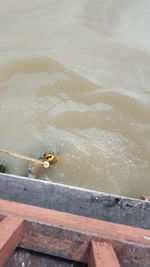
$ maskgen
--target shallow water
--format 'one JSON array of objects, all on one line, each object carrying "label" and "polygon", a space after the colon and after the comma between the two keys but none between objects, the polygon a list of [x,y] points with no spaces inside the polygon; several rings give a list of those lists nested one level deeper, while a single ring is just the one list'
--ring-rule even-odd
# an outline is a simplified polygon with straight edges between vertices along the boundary
[{"label": "shallow water", "polygon": [[[57,164],[44,172],[39,178],[47,180],[76,185],[101,191],[134,197],[138,197],[142,194],[149,195],[150,181],[150,73],[150,34],[149,29],[150,15],[148,11],[150,7],[150,3],[146,1],[81,0],[74,1],[64,0],[60,1],[34,0],[21,2],[17,0],[7,0],[1,5],[0,27],[0,147],[30,156],[38,157],[45,152],[52,151],[60,153],[60,159]],[[0,153],[0,159],[7,164],[7,172],[19,175],[25,175],[29,163]]]}]

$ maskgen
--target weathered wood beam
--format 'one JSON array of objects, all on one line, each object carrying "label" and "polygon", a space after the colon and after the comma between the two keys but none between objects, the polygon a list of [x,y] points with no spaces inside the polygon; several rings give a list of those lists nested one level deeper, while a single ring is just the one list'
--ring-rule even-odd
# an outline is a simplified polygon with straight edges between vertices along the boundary
[{"label": "weathered wood beam", "polygon": [[120,260],[122,256],[128,259],[134,258],[135,259],[142,263],[146,263],[150,262],[150,231],[142,229],[107,222],[56,211],[13,202],[0,200],[0,214],[5,216],[9,215],[19,217],[25,220],[24,235],[19,247],[21,247],[35,251],[42,252],[51,255],[77,261],[86,262],[88,261],[88,256],[91,240],[94,240],[102,242],[106,242],[113,246]]},{"label": "weathered wood beam", "polygon": [[5,217],[0,223],[0,267],[3,267],[11,255],[12,253],[19,244],[21,242],[23,235],[23,225],[24,221],[22,218],[10,217]]},{"label": "weathered wood beam", "polygon": [[41,223],[33,222],[26,221],[25,226],[24,236],[20,245],[20,247],[31,250],[48,254],[54,256],[74,261],[87,262],[87,258],[91,237],[79,231],[75,231],[73,228],[69,230],[65,225],[60,222],[59,224],[49,224],[47,221],[45,224]]},{"label": "weathered wood beam", "polygon": [[88,267],[109,267],[107,266],[115,267],[119,267],[120,265],[118,261],[117,257],[112,246],[112,245],[109,244],[105,242],[100,242],[92,240],[90,248],[90,251],[88,259]]},{"label": "weathered wood beam", "polygon": [[136,242],[140,244],[146,245],[150,245],[150,241],[143,237],[147,235],[150,237],[150,231],[148,230],[122,225],[112,223],[80,216],[48,209],[32,206],[4,200],[0,200],[0,214],[5,215],[7,214],[13,216],[19,217],[33,222],[42,222],[46,225],[56,226],[58,227],[67,229],[75,231],[82,231],[91,235],[97,235],[102,237],[111,239],[119,241],[132,242]]}]

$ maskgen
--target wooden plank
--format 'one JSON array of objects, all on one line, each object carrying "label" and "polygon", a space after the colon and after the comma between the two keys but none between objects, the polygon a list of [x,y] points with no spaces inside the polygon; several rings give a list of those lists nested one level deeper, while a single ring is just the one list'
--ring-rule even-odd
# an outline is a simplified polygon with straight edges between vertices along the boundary
[{"label": "wooden plank", "polygon": [[0,267],[4,266],[4,265],[8,260],[10,256],[15,249],[17,247],[21,240],[23,235],[23,224],[24,220],[20,218],[10,217],[6,217],[0,224]]},{"label": "wooden plank", "polygon": [[136,199],[132,199],[94,191],[56,183],[44,181],[30,179],[23,177],[12,175],[4,174],[0,174],[0,198],[5,200],[14,201],[22,203],[56,210],[70,213],[78,215],[112,222],[122,224],[148,229],[150,229],[150,202]]},{"label": "wooden plank", "polygon": [[150,231],[146,230],[97,220],[79,216],[47,209],[1,200],[0,201],[0,214],[5,215],[19,216],[25,220],[24,236],[20,245],[21,247],[72,260],[84,262],[87,262],[88,252],[90,245],[91,239],[95,238],[98,241],[108,242],[114,247],[118,257],[124,257],[137,259],[143,263],[150,261]]},{"label": "wooden plank", "polygon": [[150,196],[146,196],[142,195],[141,197],[141,201],[142,200],[150,201]]},{"label": "wooden plank", "polygon": [[89,236],[73,229],[67,229],[66,227],[64,228],[62,224],[56,225],[51,225],[46,222],[46,224],[26,221],[25,226],[24,236],[20,245],[20,247],[27,249],[44,253],[57,257],[58,257],[74,261],[85,262],[87,262],[87,254],[91,238],[90,234]]},{"label": "wooden plank", "polygon": [[111,245],[105,242],[99,242],[92,240],[90,248],[90,251],[88,261],[88,267],[110,267],[108,266],[115,267],[119,267],[120,265],[117,258],[113,248]]},{"label": "wooden plank", "polygon": [[62,227],[66,229],[70,229],[76,231],[81,231],[92,234],[100,236],[111,239],[129,242],[136,242],[145,245],[150,245],[150,241],[143,236],[146,236],[150,238],[150,231],[148,230],[122,225],[106,222],[98,220],[66,213],[32,206],[24,204],[2,200],[0,200],[0,214],[4,215],[7,214],[13,216],[19,216],[22,218],[35,222],[44,222],[45,224],[54,225]]}]

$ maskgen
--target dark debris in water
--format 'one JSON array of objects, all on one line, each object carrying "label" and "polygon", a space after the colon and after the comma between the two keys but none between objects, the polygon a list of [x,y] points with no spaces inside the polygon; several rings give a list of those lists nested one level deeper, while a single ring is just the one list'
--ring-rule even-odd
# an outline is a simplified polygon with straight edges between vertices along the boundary
[{"label": "dark debris in water", "polygon": [[0,171],[1,173],[5,173],[6,169],[5,165],[0,163]]}]

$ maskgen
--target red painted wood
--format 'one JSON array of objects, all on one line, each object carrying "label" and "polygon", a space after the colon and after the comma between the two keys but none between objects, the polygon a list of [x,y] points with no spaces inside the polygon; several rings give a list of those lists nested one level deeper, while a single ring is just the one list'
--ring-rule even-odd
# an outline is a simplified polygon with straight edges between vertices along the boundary
[{"label": "red painted wood", "polygon": [[21,240],[23,235],[23,222],[24,220],[20,218],[10,217],[6,217],[0,224],[0,267],[4,266],[4,265],[8,260],[10,256],[15,249],[17,247]]},{"label": "red painted wood", "polygon": [[114,251],[113,247],[105,242],[100,242],[92,240],[90,248],[90,251],[88,261],[88,267],[119,267],[120,265],[118,261],[117,257]]},{"label": "red painted wood", "polygon": [[42,223],[31,222],[27,221],[29,222],[25,222],[25,226],[24,235],[23,239],[20,245],[23,248],[29,249],[31,250],[40,252],[59,257],[75,261],[87,262],[87,256],[89,245],[91,240],[91,236],[86,234],[81,233],[78,231],[71,230],[64,228],[63,228],[59,225],[46,225]]},{"label": "red painted wood", "polygon": [[150,196],[141,196],[141,199],[144,200],[150,201]]},{"label": "red painted wood", "polygon": [[25,220],[23,238],[20,245],[21,247],[68,259],[78,261],[87,262],[89,248],[92,239],[103,242],[107,242],[112,245],[120,259],[126,257],[128,262],[132,257],[137,262],[138,260],[141,264],[148,264],[150,261],[150,231],[142,229],[107,222],[75,215],[42,208],[27,205],[3,200],[0,200],[0,216],[9,215],[19,217]]},{"label": "red painted wood", "polygon": [[59,226],[61,228],[69,229],[75,231],[82,231],[83,233],[87,233],[94,236],[98,236],[104,239],[111,239],[123,242],[138,243],[145,245],[150,245],[150,240],[147,238],[150,238],[150,231],[148,230],[117,224],[99,220],[89,218],[71,214],[37,207],[24,204],[17,203],[4,200],[0,200],[0,214],[6,214],[14,216],[20,216],[21,218],[35,222],[42,222],[46,224]]}]

